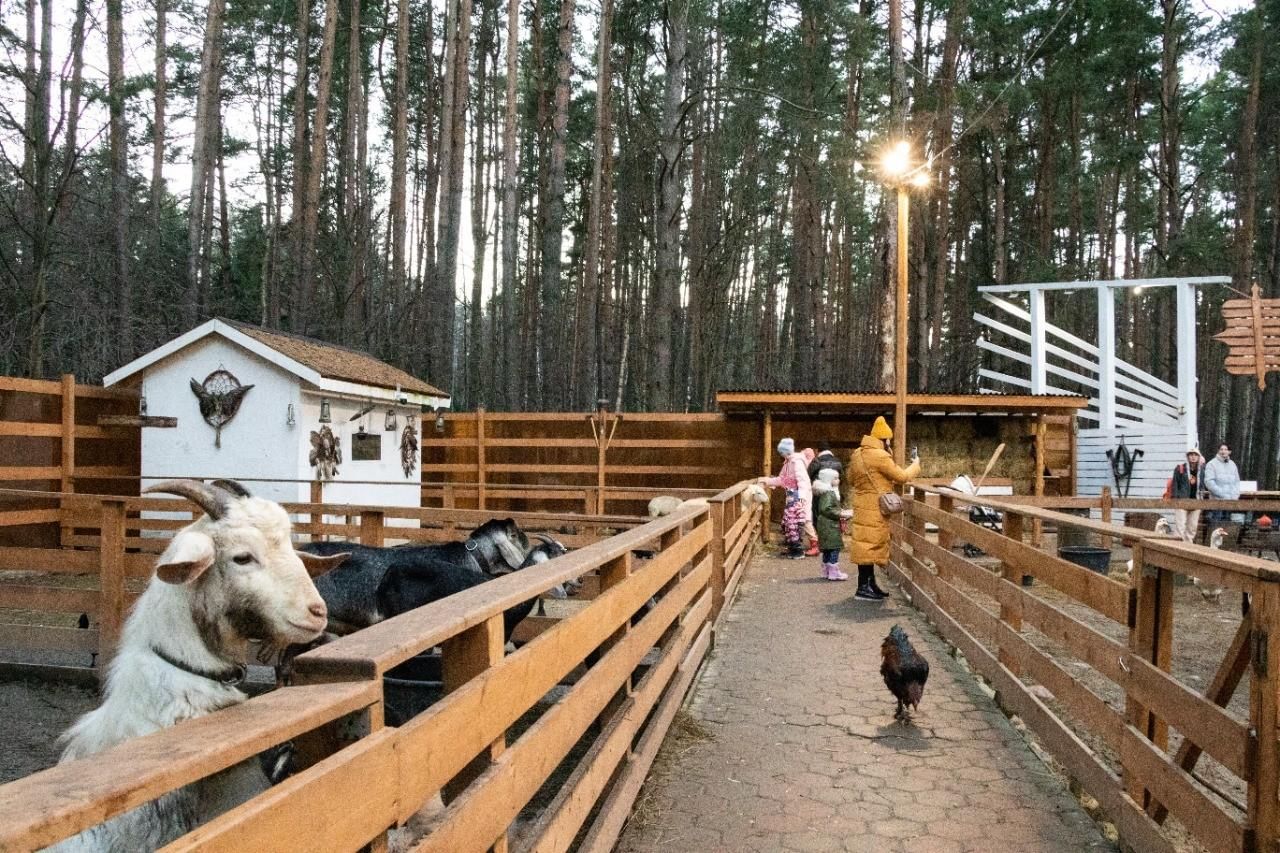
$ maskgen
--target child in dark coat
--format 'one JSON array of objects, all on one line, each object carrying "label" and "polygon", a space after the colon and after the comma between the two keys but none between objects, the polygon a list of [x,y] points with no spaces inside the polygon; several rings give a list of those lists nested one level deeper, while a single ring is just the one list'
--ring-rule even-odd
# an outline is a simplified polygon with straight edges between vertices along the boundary
[{"label": "child in dark coat", "polygon": [[841,507],[839,489],[839,471],[829,468],[818,471],[818,479],[813,483],[815,524],[818,536],[818,544],[821,551],[823,578],[833,581],[843,581],[848,579],[848,575],[840,570],[838,565],[843,542],[840,526],[840,521],[845,512]]}]

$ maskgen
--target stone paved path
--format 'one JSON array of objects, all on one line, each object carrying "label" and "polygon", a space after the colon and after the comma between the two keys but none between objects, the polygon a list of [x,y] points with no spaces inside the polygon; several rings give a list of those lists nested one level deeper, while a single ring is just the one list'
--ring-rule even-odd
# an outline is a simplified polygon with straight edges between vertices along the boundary
[{"label": "stone paved path", "polygon": [[[818,580],[818,560],[788,561],[762,556],[751,566],[689,705],[692,720],[677,721],[617,849],[626,853],[661,851],[860,851],[918,853],[1045,851],[1056,853],[1114,850],[1060,781],[1032,754],[1016,731],[909,605],[895,596],[880,604],[853,600],[854,584]],[[932,669],[919,713],[910,727],[893,721],[894,703],[878,674],[880,642],[894,622],[902,624]]]}]

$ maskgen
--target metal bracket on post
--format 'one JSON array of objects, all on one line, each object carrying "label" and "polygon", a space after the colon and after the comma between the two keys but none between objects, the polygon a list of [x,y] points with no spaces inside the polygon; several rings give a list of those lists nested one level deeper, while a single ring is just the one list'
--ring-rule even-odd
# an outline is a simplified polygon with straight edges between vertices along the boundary
[{"label": "metal bracket on post", "polygon": [[1252,634],[1252,646],[1251,661],[1254,673],[1260,676],[1266,676],[1269,664],[1267,650],[1268,638],[1268,631],[1256,627]]}]

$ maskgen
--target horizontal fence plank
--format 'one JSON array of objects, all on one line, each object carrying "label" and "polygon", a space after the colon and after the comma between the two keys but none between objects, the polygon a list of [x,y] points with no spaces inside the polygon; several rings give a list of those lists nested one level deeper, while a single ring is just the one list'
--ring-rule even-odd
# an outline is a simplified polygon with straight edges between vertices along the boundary
[{"label": "horizontal fence plank", "polygon": [[0,482],[47,480],[59,480],[61,476],[61,468],[57,466],[0,466]]},{"label": "horizontal fence plank", "polygon": [[695,594],[702,593],[700,603],[693,608],[693,622],[704,625],[712,603],[706,589],[710,576],[710,560],[704,560],[699,569],[684,578],[669,596],[677,601],[649,626],[644,625],[658,610],[654,609],[578,680],[567,696],[548,709],[538,721],[492,763],[456,802],[451,804],[445,817],[415,849],[421,853],[446,853],[487,848],[508,827],[581,736],[625,683],[627,678]]},{"label": "horizontal fence plank", "polygon": [[18,624],[0,624],[0,648],[19,649],[32,649],[73,652],[97,652],[99,644],[99,633],[96,628],[84,629]]},{"label": "horizontal fence plank", "polygon": [[298,657],[294,671],[369,678],[515,605],[544,592],[566,580],[575,579],[614,558],[644,546],[657,537],[696,518],[703,521],[650,564],[675,560],[680,566],[709,541],[711,524],[706,507],[689,507],[546,563],[512,574],[379,623]]},{"label": "horizontal fence plank", "polygon": [[34,510],[0,511],[0,527],[10,527],[36,524],[57,523],[61,517],[60,509],[35,509]]},{"label": "horizontal fence plank", "polygon": [[398,784],[404,770],[399,767],[397,729],[382,729],[325,759],[163,848],[164,853],[187,851],[239,853],[246,850],[269,851],[273,853],[358,850],[394,824]]},{"label": "horizontal fence plank", "polygon": [[374,683],[349,683],[285,688],[130,741],[93,756],[57,766],[5,785],[0,800],[0,849],[30,849],[46,846],[141,804],[253,756],[267,748],[379,701],[379,686]]},{"label": "horizontal fence plank", "polygon": [[1150,853],[1175,853],[1175,848],[1141,807],[1127,795],[1118,776],[1046,706],[1031,694],[1019,678],[1002,665],[996,657],[956,621],[897,565],[889,564],[890,573],[900,581],[916,606],[923,610],[945,638],[963,652],[972,666],[995,685],[1001,705],[1021,718],[1069,773],[1099,802],[1128,844]]},{"label": "horizontal fence plank", "polygon": [[74,613],[95,613],[99,605],[100,594],[97,590],[31,585],[6,585],[0,585],[0,608],[7,608]]},{"label": "horizontal fence plank", "polygon": [[99,555],[92,551],[80,551],[64,549],[51,549],[16,547],[0,547],[0,570],[23,571],[37,571],[55,573],[77,573],[96,572],[99,564]]},{"label": "horizontal fence plank", "polygon": [[709,611],[711,600],[705,595],[682,620],[680,630],[664,649],[660,657],[643,675],[632,694],[613,716],[552,801],[542,813],[529,833],[530,842],[521,849],[521,853],[563,853],[568,850],[583,824],[604,791],[615,770],[630,748],[633,739],[651,710],[668,687],[687,650],[703,627],[706,614],[700,612],[704,607]]},{"label": "horizontal fence plank", "polygon": [[[504,733],[521,715],[630,618],[652,596],[679,571],[682,562],[651,573],[652,563],[601,595],[587,607],[564,620],[481,675],[461,686],[424,714],[402,726],[404,760],[423,769],[402,790],[401,817],[406,819],[420,808],[422,803],[465,767],[478,753]],[[681,584],[665,597],[614,647],[639,648],[636,663],[691,599],[699,584],[706,586],[711,566],[705,560],[692,584]]]},{"label": "horizontal fence plank", "polygon": [[[969,542],[991,555],[1014,566],[1017,571],[1034,577],[1098,611],[1115,621],[1127,625],[1129,592],[1127,587],[1114,580],[1042,551],[1027,543],[1022,543],[962,518],[925,505],[917,506],[913,504],[909,512],[953,534],[960,542]],[[1120,529],[1107,527],[1113,532]]]},{"label": "horizontal fence plank", "polygon": [[0,421],[0,436],[10,436],[56,438],[61,438],[61,423],[28,422],[20,421]]},{"label": "horizontal fence plank", "polygon": [[591,827],[578,849],[584,853],[607,853],[613,849],[663,742],[706,653],[711,641],[711,627],[705,625],[679,666],[678,673],[656,710],[624,766]]},{"label": "horizontal fence plank", "polygon": [[[1213,756],[1234,774],[1247,782],[1253,777],[1249,759],[1255,744],[1246,723],[1129,650],[1014,583],[991,574],[995,582],[983,591],[1020,611],[1024,624],[1032,626],[1066,648],[1069,653],[1093,667],[1178,730],[1189,740]],[[976,620],[982,622],[984,635],[1000,640],[1016,633],[1004,623],[993,625],[991,614],[984,610]],[[978,605],[957,591],[967,605]],[[1020,651],[1025,652],[1030,646],[1023,640]],[[966,608],[964,616],[973,616],[973,611]],[[986,570],[970,564],[977,573]],[[944,602],[945,608],[958,602]],[[960,576],[973,576],[973,570]],[[1111,741],[1113,746],[1119,746],[1119,741]]]}]

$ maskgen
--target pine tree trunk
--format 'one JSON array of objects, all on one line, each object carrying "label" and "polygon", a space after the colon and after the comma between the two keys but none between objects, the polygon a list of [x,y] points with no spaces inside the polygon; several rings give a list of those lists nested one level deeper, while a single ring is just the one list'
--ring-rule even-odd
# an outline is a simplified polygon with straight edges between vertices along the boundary
[{"label": "pine tree trunk", "polygon": [[213,225],[206,218],[207,205],[205,195],[211,183],[218,135],[223,22],[225,9],[225,0],[211,0],[208,6],[197,96],[195,127],[193,138],[191,191],[188,214],[188,287],[185,305],[187,326],[197,324],[202,304],[201,294],[209,283],[202,276],[209,260],[202,257],[206,233]]},{"label": "pine tree trunk", "polygon": [[502,294],[504,305],[504,361],[506,368],[506,406],[513,410],[518,408],[520,379],[523,371],[518,363],[517,288],[517,258],[519,233],[518,212],[517,121],[518,114],[517,81],[519,14],[519,0],[508,0],[507,11],[506,68],[503,138],[502,205]]},{"label": "pine tree trunk", "polygon": [[305,243],[304,211],[306,207],[309,154],[307,94],[309,85],[310,29],[311,0],[296,0],[295,15],[295,34],[296,38],[295,61],[296,68],[293,111],[293,131],[292,150],[293,158],[292,217],[294,275],[282,303],[283,317],[277,318],[284,329],[297,329],[303,326],[299,313],[303,308],[303,291],[300,265]]},{"label": "pine tree trunk", "polygon": [[[541,314],[544,324],[539,342],[547,353],[548,334],[553,334],[547,326],[552,322],[560,323],[565,309],[565,296],[569,289],[562,279],[562,261],[566,180],[565,176],[569,96],[575,0],[561,0],[557,28],[556,77],[551,124],[550,148],[547,163],[547,187],[541,214]],[[552,365],[544,359],[544,367],[550,379]],[[550,382],[544,382],[543,394],[551,392]]]},{"label": "pine tree trunk", "polygon": [[407,225],[406,208],[407,139],[408,98],[410,13],[408,0],[398,0],[395,48],[395,85],[392,109],[393,122],[392,141],[392,170],[390,194],[391,241],[391,264],[388,285],[388,298],[399,304],[405,304],[409,296],[405,282]]},{"label": "pine tree trunk", "polygon": [[590,394],[581,393],[579,402],[593,403],[603,390],[601,347],[597,339],[600,324],[603,284],[600,267],[600,250],[603,219],[612,217],[612,211],[604,205],[604,184],[607,161],[612,159],[611,96],[612,69],[611,65],[613,6],[612,0],[602,0],[597,49],[596,100],[596,118],[593,141],[592,169],[587,214],[582,292],[587,308],[582,350],[574,360],[575,387],[592,389]]},{"label": "pine tree trunk", "polygon": [[165,133],[167,82],[167,0],[155,0],[154,104],[153,113],[153,152],[151,182],[151,211],[156,237],[160,236],[161,212],[165,190],[163,172],[165,149]]},{"label": "pine tree trunk", "polygon": [[471,20],[471,0],[456,0],[451,6],[452,12],[448,30],[451,35],[447,45],[440,153],[440,217],[438,229],[432,326],[436,344],[429,374],[433,382],[447,389],[452,386],[455,331],[457,279],[457,255],[460,230],[462,185],[465,165],[466,108],[469,88],[469,64]]},{"label": "pine tree trunk", "polygon": [[305,197],[302,213],[302,234],[300,255],[297,260],[299,289],[301,301],[298,318],[294,321],[304,334],[308,332],[321,308],[317,303],[316,288],[313,274],[315,247],[318,228],[321,187],[327,155],[327,129],[336,32],[339,15],[337,0],[326,0],[325,18],[317,80],[316,103],[312,122],[310,163],[307,172]]},{"label": "pine tree trunk", "polygon": [[117,295],[119,347],[123,362],[132,359],[134,352],[133,335],[134,313],[129,248],[129,216],[130,204],[126,115],[127,84],[123,67],[123,0],[107,0],[108,62],[108,89],[110,109],[109,135],[113,236],[113,277]]},{"label": "pine tree trunk", "polygon": [[682,189],[681,160],[683,149],[682,118],[688,34],[689,0],[668,0],[664,3],[666,44],[664,92],[660,125],[658,174],[658,203],[655,226],[656,244],[656,263],[653,300],[655,315],[653,338],[650,343],[654,354],[649,378],[648,406],[655,411],[669,411],[684,407],[674,394],[673,347],[679,326],[680,294],[680,206]]}]

